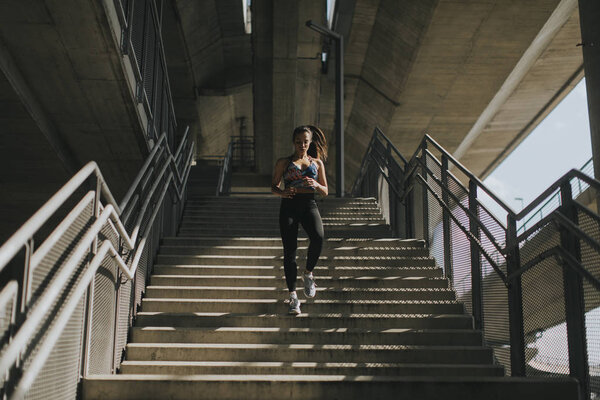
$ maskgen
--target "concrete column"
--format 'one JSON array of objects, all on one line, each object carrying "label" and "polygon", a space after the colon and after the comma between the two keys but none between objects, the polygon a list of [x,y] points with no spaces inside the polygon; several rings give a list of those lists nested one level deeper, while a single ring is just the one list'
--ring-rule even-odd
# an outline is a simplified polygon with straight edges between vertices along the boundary
[{"label": "concrete column", "polygon": [[584,62],[584,70],[585,74],[590,124],[592,151],[595,177],[600,179],[600,23],[600,2],[597,0],[579,0],[579,7],[581,31],[582,41],[581,39]]},{"label": "concrete column", "polygon": [[297,55],[298,47],[298,3],[287,1],[274,1],[273,8],[273,100],[273,165],[277,158],[286,156],[292,153],[293,149],[291,133],[296,125],[295,117],[296,109],[296,82],[298,63]]},{"label": "concrete column", "polygon": [[253,44],[253,97],[255,152],[255,156],[257,172],[261,174],[270,174],[274,164],[272,163],[273,155],[273,0],[254,0],[252,4]]}]

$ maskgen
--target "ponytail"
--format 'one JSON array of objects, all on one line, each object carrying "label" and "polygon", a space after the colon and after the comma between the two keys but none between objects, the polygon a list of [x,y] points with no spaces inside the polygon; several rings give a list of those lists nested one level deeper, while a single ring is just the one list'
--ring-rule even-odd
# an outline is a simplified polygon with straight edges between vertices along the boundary
[{"label": "ponytail", "polygon": [[312,141],[307,152],[311,157],[315,157],[321,159],[324,163],[327,159],[327,142],[324,134],[320,128],[313,126],[308,126],[312,134]]}]

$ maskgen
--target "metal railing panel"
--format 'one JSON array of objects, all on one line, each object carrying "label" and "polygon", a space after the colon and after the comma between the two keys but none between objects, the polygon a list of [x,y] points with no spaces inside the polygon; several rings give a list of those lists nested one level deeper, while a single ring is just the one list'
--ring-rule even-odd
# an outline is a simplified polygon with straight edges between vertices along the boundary
[{"label": "metal railing panel", "polygon": [[114,355],[112,349],[115,349],[116,305],[116,298],[115,293],[117,289],[118,282],[117,278],[118,269],[112,260],[106,260],[100,267],[91,287],[92,294],[91,321],[89,340],[87,374],[110,374],[114,372]]},{"label": "metal railing panel", "polygon": [[[31,386],[25,394],[24,398],[28,400],[40,399],[59,400],[76,398],[80,371],[82,338],[85,309],[85,302],[82,298],[78,303],[74,312],[66,323],[58,340],[53,346],[48,357],[40,371],[33,379]],[[28,371],[33,366],[26,360],[23,370]],[[44,341],[40,340],[41,347]]]},{"label": "metal railing panel", "polygon": [[[3,383],[5,393],[11,398],[75,398],[80,374],[115,372],[120,364],[127,337],[127,331],[137,310],[162,234],[171,234],[182,214],[186,183],[193,156],[193,144],[187,140],[187,131],[184,137],[185,147],[179,147],[177,154],[172,155],[167,147],[166,134],[162,135],[157,144],[165,148],[151,152],[151,161],[145,163],[122,205],[136,225],[125,227],[119,209],[95,164],[91,163],[82,169],[0,248],[1,269],[24,247],[30,256],[25,258],[25,268],[32,271],[30,283],[33,295],[28,303],[15,329],[9,326],[6,330],[10,339],[0,354],[0,375],[10,378]],[[31,238],[70,197],[77,194],[80,186],[89,187],[86,179],[95,178],[96,190],[89,192],[36,250]],[[10,282],[10,288],[29,285],[25,279],[22,283]],[[185,160],[183,171],[177,168],[175,159]],[[14,307],[6,295],[0,295],[6,306]]]},{"label": "metal railing panel", "polygon": [[[565,321],[566,317],[563,274],[562,267],[553,256],[545,259],[523,274],[523,307],[524,317],[526,374],[533,377],[556,376],[564,376],[570,374],[567,338]],[[559,241],[558,237],[555,242]]]}]

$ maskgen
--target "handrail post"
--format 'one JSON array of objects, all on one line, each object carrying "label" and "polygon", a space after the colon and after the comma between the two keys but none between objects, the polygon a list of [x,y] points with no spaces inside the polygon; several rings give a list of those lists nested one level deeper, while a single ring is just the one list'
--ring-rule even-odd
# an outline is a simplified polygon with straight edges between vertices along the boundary
[{"label": "handrail post", "polygon": [[19,316],[23,318],[27,310],[30,297],[31,293],[31,259],[34,252],[34,246],[35,244],[33,236],[26,242],[25,247],[25,254],[23,274],[23,282],[21,290],[22,290],[21,295],[20,312]]},{"label": "handrail post", "polygon": [[[470,241],[471,273],[471,279],[472,309],[472,313],[474,320],[475,329],[479,330],[483,330],[483,307],[482,288],[481,265],[481,256],[477,245],[472,241]],[[476,183],[471,179],[469,182],[469,211],[479,219],[479,215],[477,203],[477,192],[478,188]],[[480,230],[476,220],[469,217],[469,229],[474,238],[480,239]]]},{"label": "handrail post", "polygon": [[[428,191],[424,186],[422,191],[423,213],[423,238],[426,244],[429,245],[429,221],[428,198]],[[426,140],[423,140],[421,146],[422,154],[421,152],[422,166],[421,171],[423,179],[427,180],[427,151],[427,144]]]},{"label": "handrail post", "polygon": [[[453,281],[452,256],[451,241],[450,211],[445,208],[444,207],[442,216],[443,220],[443,240],[444,262],[444,272],[446,277],[452,285]],[[442,184],[441,191],[443,203],[449,206],[449,197],[448,192],[449,188],[448,181],[448,159],[446,155],[442,154],[441,178]]]},{"label": "handrail post", "polygon": [[[523,315],[522,294],[521,275],[517,275],[508,284],[509,332],[511,351],[511,376],[525,376],[525,351],[524,336]],[[506,246],[511,251],[507,255],[507,276],[509,276],[520,268],[520,253],[517,238],[516,219],[514,215],[510,214],[507,217]]]},{"label": "handrail post", "polygon": [[[578,380],[580,387],[580,399],[588,399],[590,390],[590,384],[585,321],[585,313],[584,290],[581,276],[566,265],[563,265],[563,277],[565,308],[567,331],[569,362],[570,376]],[[578,215],[573,203],[572,192],[570,181],[567,181],[561,185],[561,213],[576,225],[578,225]],[[561,247],[581,264],[581,250],[578,238],[565,228],[559,227]]]},{"label": "handrail post", "polygon": [[[393,237],[399,237],[399,227],[397,223],[396,202],[396,196],[394,192],[390,186],[388,189],[388,205],[389,223],[392,229]],[[392,152],[392,147],[390,142],[387,142],[386,146],[386,150],[385,157],[386,157],[385,164],[387,168],[387,172],[388,176],[392,180],[391,166]],[[390,185],[388,182],[388,186]]]}]

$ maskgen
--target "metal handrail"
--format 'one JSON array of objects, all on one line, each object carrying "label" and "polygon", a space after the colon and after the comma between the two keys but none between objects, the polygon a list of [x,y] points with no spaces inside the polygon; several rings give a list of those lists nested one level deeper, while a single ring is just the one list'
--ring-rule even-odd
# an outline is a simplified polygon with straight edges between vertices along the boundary
[{"label": "metal handrail", "polygon": [[[505,274],[504,274],[496,263],[482,246],[481,241],[474,237],[466,228],[462,226],[456,217],[450,212],[449,216],[468,238],[476,244],[483,255],[490,264],[494,270],[498,275],[506,286],[508,286],[508,280]],[[445,203],[421,175],[417,173],[417,178],[435,198],[439,202],[442,207],[448,210],[450,209],[449,205]]]},{"label": "metal handrail", "polygon": [[402,160],[405,165],[408,163],[406,159],[405,158],[394,145],[390,139],[383,133],[379,127],[375,127],[375,133],[383,138],[390,146],[392,151]]},{"label": "metal handrail", "polygon": [[[454,279],[470,281],[462,299],[469,299],[475,327],[486,332],[489,325],[492,335],[497,335],[496,318],[508,318],[508,335],[510,347],[510,366],[513,376],[527,376],[526,363],[525,328],[528,317],[524,296],[531,296],[531,292],[525,290],[523,275],[530,270],[543,268],[549,258],[561,268],[565,307],[571,376],[578,378],[581,393],[589,393],[588,354],[586,350],[585,312],[588,305],[583,293],[583,283],[589,284],[596,290],[600,290],[600,280],[582,260],[586,257],[596,264],[600,253],[600,244],[589,229],[600,224],[600,216],[577,201],[575,197],[588,188],[600,191],[600,182],[577,169],[569,170],[522,210],[516,213],[470,172],[429,136],[425,135],[413,156],[404,167],[403,176],[396,180],[390,179],[385,168],[394,158],[390,156],[392,144],[384,142],[375,129],[353,187],[355,195],[388,194],[390,199],[380,198],[382,207],[389,207],[391,221],[395,222],[394,230],[398,232],[404,226],[407,235],[416,235],[443,247],[443,259],[436,255],[443,263],[444,273],[452,286]],[[517,222],[526,218],[542,204],[542,208],[555,197],[560,195],[561,205],[524,232],[518,234]],[[506,211],[506,223],[501,223],[478,199],[479,188]],[[558,245],[545,239],[542,244],[532,241],[530,247],[524,246],[537,232],[549,228],[551,234],[560,236]],[[484,309],[484,294],[506,304],[506,309],[496,316],[496,310]],[[452,173],[451,168],[459,170],[469,181],[468,189]],[[499,297],[494,286],[498,277],[507,290]],[[467,240],[451,243],[456,227],[461,233],[457,236]],[[379,189],[382,182],[387,182],[387,192]],[[493,313],[490,323],[486,324],[486,313]],[[411,221],[411,217],[422,218],[422,225],[417,226],[418,220]],[[495,273],[491,280],[488,276],[489,266]],[[430,232],[432,223],[443,225]],[[486,212],[490,215],[481,220],[480,212]],[[498,253],[503,261],[493,260]],[[452,254],[459,251],[458,259]],[[582,169],[591,164],[588,160]],[[521,254],[526,255],[526,259],[521,260]]]},{"label": "metal handrail", "polygon": [[222,161],[216,192],[216,195],[219,196],[227,194],[228,190],[227,185],[231,172],[231,163],[233,156],[233,150],[234,142],[230,141],[227,151]]},{"label": "metal handrail", "polygon": [[[15,233],[0,247],[0,273],[8,263],[33,236],[83,183],[94,174],[100,183],[100,187],[106,200],[115,210],[118,216],[127,205],[133,193],[139,184],[149,165],[156,153],[156,151],[161,143],[166,142],[166,134],[163,133],[155,148],[148,158],[130,189],[121,204],[123,208],[117,204],[97,164],[93,161],[89,162],[54,195]],[[172,154],[168,162],[175,162]],[[134,242],[137,235],[131,235]],[[188,129],[183,139],[187,139]],[[182,178],[178,177],[179,184]],[[189,166],[186,172],[189,173]],[[181,151],[181,146],[177,151]]]},{"label": "metal handrail", "polygon": [[423,142],[432,144],[443,156],[447,157],[449,161],[461,171],[468,178],[476,183],[478,187],[482,189],[487,194],[505,210],[508,214],[513,215],[516,213],[507,205],[476,176],[472,173],[461,163],[456,159],[439,144],[430,136],[426,134],[423,139]]},{"label": "metal handrail", "polygon": [[[83,277],[72,291],[72,296],[56,317],[54,325],[45,337],[43,345],[34,356],[30,366],[21,377],[12,397],[21,398],[26,392],[41,369],[80,299],[86,291],[97,270],[106,256],[110,256],[116,263],[119,269],[127,280],[135,279],[137,269],[151,229],[161,207],[153,207],[144,231],[140,233],[141,218],[139,218],[131,234],[128,233],[121,218],[121,213],[128,205],[134,192],[140,185],[152,161],[165,150],[168,155],[160,172],[146,199],[153,199],[155,192],[159,194],[157,203],[162,204],[168,188],[174,185],[176,197],[182,201],[186,182],[189,175],[193,153],[193,144],[188,145],[185,170],[180,172],[175,161],[183,157],[184,143],[188,143],[188,129],[184,136],[175,156],[171,154],[164,133],[151,153],[124,199],[121,208],[117,205],[96,163],[91,161],[73,177],[0,248],[0,271],[15,256],[22,247],[27,246],[33,236],[41,227],[89,177],[96,175],[98,191],[90,191],[56,228],[29,260],[30,270],[36,266],[83,209],[102,194],[107,204],[99,210],[94,221],[58,273],[35,304],[29,311],[25,320],[0,357],[0,374],[6,374],[18,360],[24,349],[38,331],[40,325],[79,264],[89,253],[100,232],[108,225],[117,234],[124,249],[116,249],[109,240],[105,240],[92,259]],[[146,200],[139,210],[139,215],[145,215],[149,203]],[[4,290],[0,298],[0,303],[6,304]],[[10,281],[10,288],[18,287],[18,282]],[[27,291],[28,275],[24,279],[24,290]],[[128,268],[126,259],[133,260]],[[164,182],[159,193],[159,182]],[[101,207],[97,201],[95,207]],[[160,145],[164,148],[159,152]]]},{"label": "metal handrail", "polygon": [[[528,223],[533,219],[539,214],[541,215],[541,213],[544,208],[558,197],[560,202],[559,191],[552,196],[544,203],[538,209],[535,213],[530,216],[527,220],[523,222],[519,228],[519,230],[525,230]],[[591,165],[593,165],[593,158],[591,158],[578,170],[582,172],[584,171]],[[554,189],[557,190],[559,189]]]}]

